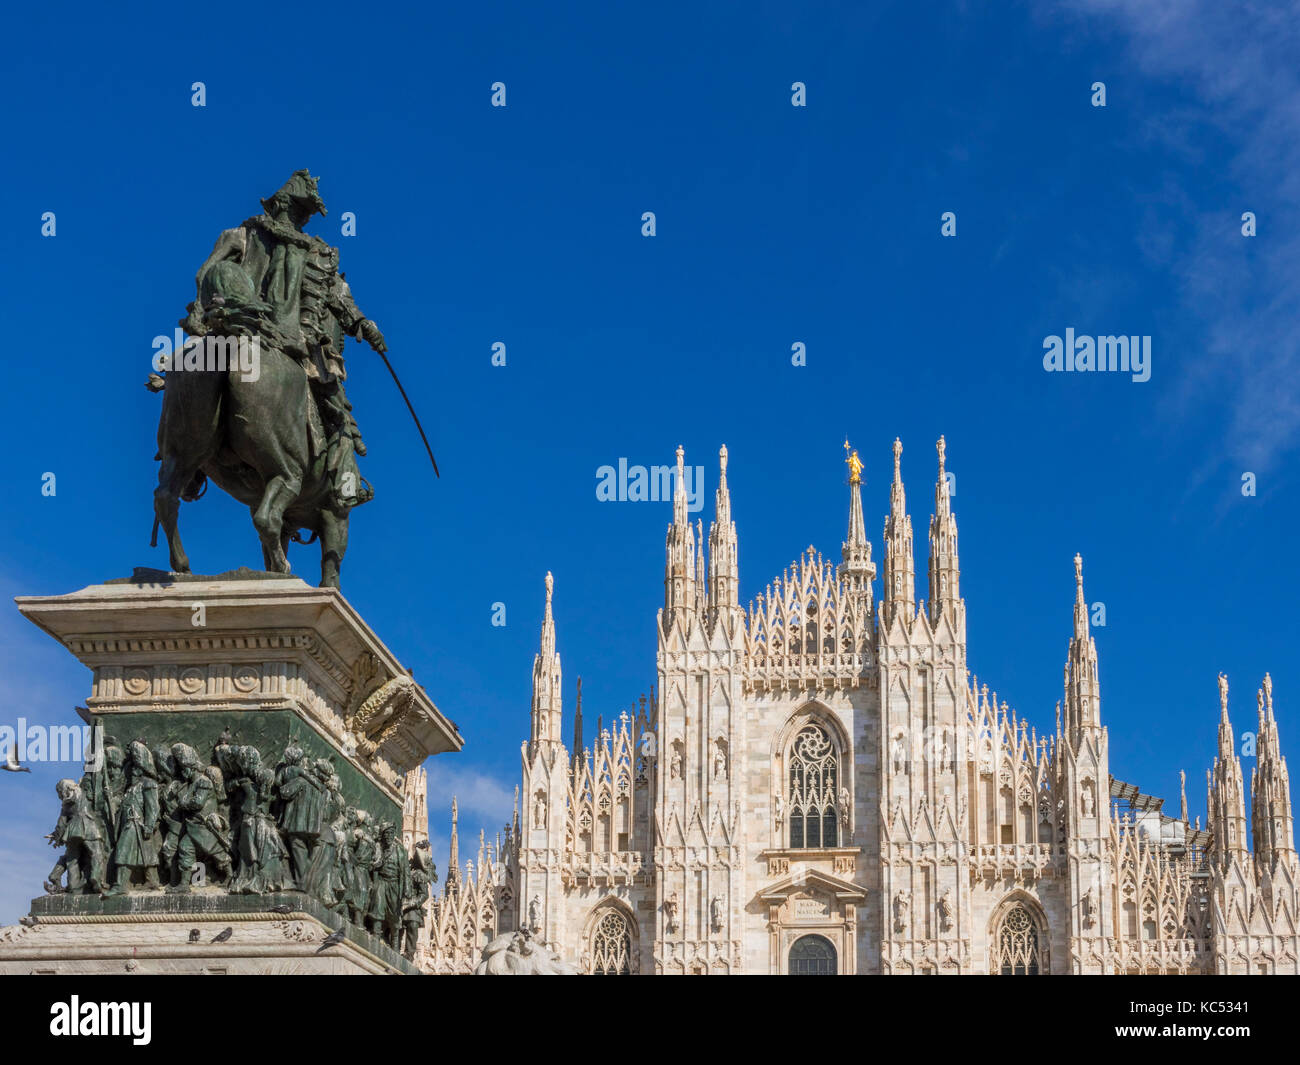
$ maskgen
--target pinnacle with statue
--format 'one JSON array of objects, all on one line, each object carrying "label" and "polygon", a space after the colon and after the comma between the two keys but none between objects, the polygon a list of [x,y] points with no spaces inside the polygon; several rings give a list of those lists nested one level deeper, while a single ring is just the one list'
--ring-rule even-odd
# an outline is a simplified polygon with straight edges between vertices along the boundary
[{"label": "pinnacle with statue", "polygon": [[861,483],[861,473],[863,468],[863,464],[856,449],[851,448],[847,437],[843,446],[847,456],[845,462],[849,466],[850,474],[849,482],[856,485]]}]

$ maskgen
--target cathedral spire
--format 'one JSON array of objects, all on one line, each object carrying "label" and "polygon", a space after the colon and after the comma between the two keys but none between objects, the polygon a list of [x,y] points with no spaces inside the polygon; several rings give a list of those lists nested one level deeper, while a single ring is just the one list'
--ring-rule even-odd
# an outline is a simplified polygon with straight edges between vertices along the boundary
[{"label": "cathedral spire", "polygon": [[1257,736],[1257,761],[1251,782],[1253,839],[1256,860],[1263,869],[1270,869],[1278,857],[1294,852],[1294,831],[1287,765],[1281,754],[1276,720],[1273,711],[1271,676],[1266,673],[1258,694],[1259,722]]},{"label": "cathedral spire", "polygon": [[1219,862],[1226,867],[1234,858],[1244,862],[1249,857],[1246,839],[1245,790],[1241,765],[1235,749],[1233,732],[1228,713],[1228,681],[1225,674],[1220,673],[1218,680],[1221,713],[1218,734],[1218,750],[1211,776],[1210,810],[1214,849]]},{"label": "cathedral spire", "polygon": [[708,610],[708,584],[706,576],[707,572],[705,564],[704,551],[704,536],[701,519],[697,519],[696,526],[696,559],[694,569],[697,579],[695,583],[695,608],[697,615],[703,616]]},{"label": "cathedral spire", "polygon": [[1220,673],[1218,679],[1221,712],[1218,733],[1218,757],[1226,760],[1234,755],[1233,733],[1229,717],[1228,704],[1228,696],[1229,688],[1226,674]]},{"label": "cathedral spire", "polygon": [[736,529],[731,513],[731,504],[727,479],[728,451],[724,444],[719,450],[719,480],[716,492],[715,518],[711,526],[709,537],[708,582],[710,622],[714,623],[720,618],[735,622],[740,616],[738,596],[738,558]]},{"label": "cathedral spire", "polygon": [[546,596],[539,651],[535,658],[533,674],[533,689],[531,719],[530,754],[536,752],[541,745],[561,744],[561,659],[556,650],[556,638],[552,607],[554,580],[549,570],[545,579]]},{"label": "cathedral spire", "polygon": [[674,496],[673,500],[674,512],[673,520],[676,525],[689,527],[688,510],[688,500],[685,485],[684,449],[680,444],[676,450],[676,475],[674,485]]},{"label": "cathedral spire", "polygon": [[1074,560],[1076,581],[1076,593],[1074,611],[1074,633],[1069,645],[1065,674],[1065,702],[1067,731],[1075,743],[1085,729],[1100,728],[1098,664],[1094,638],[1090,636],[1088,612],[1083,587],[1081,554],[1076,553]]},{"label": "cathedral spire", "polygon": [[929,536],[929,612],[932,621],[937,621],[943,611],[955,614],[955,607],[960,601],[956,519],[952,513],[949,488],[945,466],[946,440],[941,436],[937,442],[938,474],[935,490],[935,509],[931,520]]},{"label": "cathedral spire", "polygon": [[885,570],[885,584],[882,603],[885,625],[892,625],[894,618],[900,616],[909,627],[915,614],[915,582],[912,525],[906,510],[906,500],[901,475],[902,442],[897,437],[893,445],[894,467],[891,495],[890,513],[885,523],[884,538],[886,551]]},{"label": "cathedral spire", "polygon": [[1088,637],[1089,625],[1087,606],[1083,587],[1081,555],[1077,552],[1075,557],[1076,591],[1074,614],[1074,639],[1079,640]]},{"label": "cathedral spire", "polygon": [[865,598],[865,615],[870,618],[871,610],[872,584],[876,570],[872,557],[872,547],[866,537],[861,498],[861,473],[863,466],[856,449],[852,449],[846,437],[844,446],[849,473],[850,499],[847,537],[842,546],[842,563],[838,574],[850,592]]},{"label": "cathedral spire", "polygon": [[577,679],[576,692],[576,700],[572,749],[574,772],[579,764],[579,757],[582,750],[583,738],[582,691],[582,679],[580,675]]},{"label": "cathedral spire", "polygon": [[453,796],[451,808],[451,824],[449,854],[449,863],[447,877],[444,887],[444,893],[449,896],[453,896],[457,893],[459,885],[458,830],[458,807],[457,798]]},{"label": "cathedral spire", "polygon": [[405,777],[402,825],[403,842],[409,853],[413,854],[415,846],[422,841],[428,841],[427,784],[427,771],[421,766],[408,772]]},{"label": "cathedral spire", "polygon": [[668,529],[666,545],[665,594],[663,621],[665,632],[671,627],[676,617],[688,615],[696,606],[696,581],[695,532],[688,518],[688,503],[685,485],[684,449],[679,445],[676,452],[676,472],[673,502],[673,520]]}]

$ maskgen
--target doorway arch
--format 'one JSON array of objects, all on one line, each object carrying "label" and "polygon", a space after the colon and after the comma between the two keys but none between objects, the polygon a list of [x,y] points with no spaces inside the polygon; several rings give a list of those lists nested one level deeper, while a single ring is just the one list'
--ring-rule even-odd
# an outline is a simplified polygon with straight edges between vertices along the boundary
[{"label": "doorway arch", "polygon": [[838,970],[836,949],[829,939],[819,935],[812,934],[802,936],[792,944],[789,952],[787,972],[792,975],[836,975]]}]

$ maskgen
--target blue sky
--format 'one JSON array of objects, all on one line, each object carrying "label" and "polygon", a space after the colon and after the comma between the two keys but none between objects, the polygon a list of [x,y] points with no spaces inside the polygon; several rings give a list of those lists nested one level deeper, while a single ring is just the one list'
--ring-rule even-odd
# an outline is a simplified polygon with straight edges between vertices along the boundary
[{"label": "blue sky", "polygon": [[[867,523],[879,563],[892,440],[899,435],[922,572],[939,434],[955,474],[971,669],[1040,728],[1051,727],[1070,627],[1074,552],[1083,553],[1088,599],[1106,603],[1108,625],[1096,632],[1113,773],[1177,803],[1177,770],[1187,769],[1192,813],[1204,812],[1204,770],[1214,756],[1218,670],[1229,674],[1237,731],[1253,727],[1255,686],[1271,670],[1284,749],[1300,744],[1295,643],[1297,493],[1300,125],[1297,20],[1279,6],[1095,2],[1062,4],[728,4],[460,6],[395,17],[326,2],[288,33],[264,9],[26,10],[11,16],[10,39],[26,43],[1,71],[11,155],[0,182],[11,217],[0,267],[11,349],[0,409],[12,443],[3,467],[0,592],[61,593],[167,560],[148,546],[158,399],[143,388],[154,335],[172,332],[217,233],[244,220],[298,166],[317,172],[330,214],[308,228],[338,245],[358,303],[379,325],[430,434],[444,475],[436,483],[399,396],[372,352],[349,345],[350,392],[371,452],[361,468],[379,494],[354,516],[343,590],[467,737],[465,752],[429,763],[435,852],[445,861],[445,806],[459,792],[465,837],[505,822],[518,772],[546,570],[552,570],[567,708],[581,673],[587,719],[616,716],[652,684],[667,504],[597,502],[596,469],[608,463],[670,463],[677,444],[706,471],[707,527],[719,445],[727,444],[745,601],[810,544],[836,555],[846,525],[845,434],[863,453]],[[66,723],[89,690],[88,672],[11,608],[0,612],[7,720]],[[0,923],[22,914],[53,859],[41,840],[57,816],[53,783],[68,767],[0,779]],[[1152,336],[1152,379],[1043,372],[1043,338],[1065,332]],[[245,510],[215,491],[181,513],[195,571],[214,573],[261,559]],[[294,569],[315,582],[315,547],[293,551]],[[791,107],[792,82],[807,84],[807,108]],[[340,237],[342,212],[356,212],[357,236]],[[940,236],[942,212],[956,212],[957,236]],[[495,81],[507,84],[507,107],[489,106]],[[206,83],[206,107],[190,106],[192,82]],[[1258,236],[1241,235],[1242,212],[1257,214]],[[657,236],[641,236],[642,212],[656,213]],[[44,211],[56,212],[57,236],[41,237]],[[1107,107],[1091,106],[1093,82],[1106,83]],[[507,366],[490,365],[495,341],[507,344]],[[807,366],[791,366],[793,343],[807,345]],[[57,474],[57,496],[41,495],[44,472]],[[1256,474],[1257,495],[1242,496],[1242,473]]]}]

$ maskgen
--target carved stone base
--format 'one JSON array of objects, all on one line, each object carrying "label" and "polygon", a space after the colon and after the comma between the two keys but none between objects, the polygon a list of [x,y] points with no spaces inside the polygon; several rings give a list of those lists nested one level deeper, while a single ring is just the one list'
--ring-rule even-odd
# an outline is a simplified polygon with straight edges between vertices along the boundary
[{"label": "carved stone base", "polygon": [[140,737],[148,743],[186,741],[206,755],[223,728],[230,727],[235,743],[264,744],[263,756],[273,767],[292,731],[313,756],[331,756],[339,767],[347,799],[380,814],[381,799],[393,805],[382,815],[399,814],[405,774],[433,754],[461,749],[463,738],[337,589],[311,587],[295,578],[239,570],[212,578],[137,570],[135,576],[56,596],[23,596],[15,600],[21,613],[56,638],[94,673],[93,685],[84,716],[123,744]]},{"label": "carved stone base", "polygon": [[[180,879],[198,873],[193,893],[149,891],[137,869],[134,887],[118,897],[60,893],[33,901],[32,921],[0,930],[0,973],[167,972],[414,973],[418,971],[377,938],[348,924],[345,940],[318,954],[321,941],[344,923],[312,897],[296,892],[256,895],[227,893],[231,884],[275,886],[287,870],[272,863],[269,880],[238,845],[244,831],[264,831],[277,803],[263,784],[255,815],[234,809],[223,772],[242,772],[245,789],[254,772],[235,760],[254,751],[268,775],[292,747],[294,765],[314,765],[318,790],[330,789],[319,845],[333,847],[345,810],[363,811],[376,840],[403,823],[404,777],[433,754],[461,749],[463,738],[337,590],[311,587],[298,579],[243,571],[206,578],[138,570],[133,578],[92,586],[66,595],[19,597],[19,611],[58,640],[93,672],[93,689],[82,712],[87,724],[102,729],[91,765],[68,765],[68,783],[57,798],[51,787],[49,823],[54,825],[64,799],[64,821],[99,821],[100,838],[113,843],[118,807],[137,760],[115,779],[134,740],[144,744],[145,777],[153,774],[149,751],[182,743],[176,783],[210,805],[183,828],[190,856],[169,871]],[[137,820],[152,810],[145,848],[162,852],[167,830],[150,791],[136,793]],[[172,820],[171,847],[181,846],[180,815]],[[288,842],[306,849],[311,834],[299,832]],[[194,779],[212,780],[207,800]]]},{"label": "carved stone base", "polygon": [[[35,899],[31,907],[35,923],[0,928],[0,975],[87,974],[396,974],[417,975],[419,970],[376,937],[346,924],[311,898],[295,892],[264,896],[239,896],[204,890],[185,895],[139,894],[104,900],[91,896],[58,895]],[[345,940],[318,953],[325,938],[341,926],[346,928]],[[286,914],[272,913],[270,907],[290,906]]]}]

